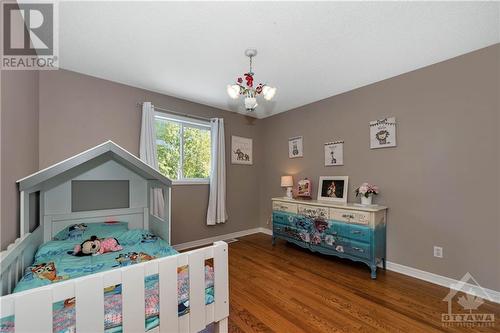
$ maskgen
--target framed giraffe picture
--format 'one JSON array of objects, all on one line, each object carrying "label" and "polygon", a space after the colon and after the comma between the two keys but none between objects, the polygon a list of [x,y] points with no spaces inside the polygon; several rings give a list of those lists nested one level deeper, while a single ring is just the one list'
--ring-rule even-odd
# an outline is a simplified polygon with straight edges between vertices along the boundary
[{"label": "framed giraffe picture", "polygon": [[339,166],[344,164],[343,159],[343,149],[344,141],[335,141],[333,142],[325,143],[324,148],[325,167],[326,166]]}]

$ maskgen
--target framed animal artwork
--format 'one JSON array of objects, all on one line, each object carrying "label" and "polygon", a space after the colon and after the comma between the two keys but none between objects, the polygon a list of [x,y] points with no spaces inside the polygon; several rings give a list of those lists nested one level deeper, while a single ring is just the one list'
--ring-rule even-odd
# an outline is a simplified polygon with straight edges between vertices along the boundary
[{"label": "framed animal artwork", "polygon": [[231,153],[231,164],[253,165],[253,141],[251,138],[247,138],[236,136],[232,136]]},{"label": "framed animal artwork", "polygon": [[397,146],[396,145],[396,118],[394,117],[387,118],[373,121],[370,122],[370,149],[393,147]]},{"label": "framed animal artwork", "polygon": [[325,143],[324,148],[325,167],[326,166],[339,166],[344,164],[343,161],[343,147],[344,141],[334,141],[336,142]]},{"label": "framed animal artwork", "polygon": [[302,135],[297,137],[289,138],[289,158],[294,158],[303,157],[303,139]]}]

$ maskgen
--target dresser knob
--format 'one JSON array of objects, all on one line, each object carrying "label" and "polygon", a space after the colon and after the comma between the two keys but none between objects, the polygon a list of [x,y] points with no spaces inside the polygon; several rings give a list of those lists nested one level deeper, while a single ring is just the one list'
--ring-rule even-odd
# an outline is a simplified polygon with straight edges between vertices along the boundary
[{"label": "dresser knob", "polygon": [[352,234],[361,234],[361,231],[357,230],[354,230],[353,229]]}]

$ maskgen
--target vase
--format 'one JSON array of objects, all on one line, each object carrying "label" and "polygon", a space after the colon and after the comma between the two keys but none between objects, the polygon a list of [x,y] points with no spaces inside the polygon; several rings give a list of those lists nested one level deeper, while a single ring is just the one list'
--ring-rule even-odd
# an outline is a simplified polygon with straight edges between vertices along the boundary
[{"label": "vase", "polygon": [[364,205],[372,205],[372,195],[370,195],[367,197],[363,195],[361,197],[361,204]]}]

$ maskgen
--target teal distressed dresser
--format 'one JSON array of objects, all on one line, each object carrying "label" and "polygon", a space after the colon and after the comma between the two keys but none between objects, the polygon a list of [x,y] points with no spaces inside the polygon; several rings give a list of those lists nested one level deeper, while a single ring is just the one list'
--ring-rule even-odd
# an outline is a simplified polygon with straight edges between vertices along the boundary
[{"label": "teal distressed dresser", "polygon": [[368,265],[371,270],[371,278],[376,279],[377,266],[380,262],[385,270],[386,254],[386,229],[387,207],[381,206],[366,206],[334,203],[312,200],[298,200],[281,198],[272,198],[273,246],[276,238],[280,238],[315,252],[336,256],[362,262]]}]

